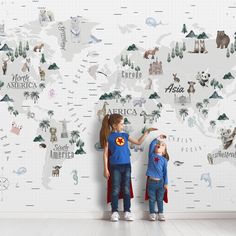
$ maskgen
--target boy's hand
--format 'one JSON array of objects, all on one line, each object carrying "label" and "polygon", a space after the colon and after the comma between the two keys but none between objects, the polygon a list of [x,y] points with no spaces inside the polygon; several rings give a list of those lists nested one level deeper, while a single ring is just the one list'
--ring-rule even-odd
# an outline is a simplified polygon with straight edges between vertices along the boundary
[{"label": "boy's hand", "polygon": [[104,171],[104,177],[107,179],[109,179],[110,175],[109,171],[107,170],[109,169],[105,170]]},{"label": "boy's hand", "polygon": [[166,139],[166,135],[162,134],[158,136],[157,139],[157,140],[162,141],[164,141]]},{"label": "boy's hand", "polygon": [[168,188],[168,185],[164,185],[164,187],[167,191]]}]

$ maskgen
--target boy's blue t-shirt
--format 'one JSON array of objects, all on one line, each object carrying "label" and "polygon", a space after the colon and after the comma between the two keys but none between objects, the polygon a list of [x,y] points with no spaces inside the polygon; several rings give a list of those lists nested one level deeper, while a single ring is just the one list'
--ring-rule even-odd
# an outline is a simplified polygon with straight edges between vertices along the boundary
[{"label": "boy's blue t-shirt", "polygon": [[109,136],[108,137],[108,146],[110,150],[111,154],[110,159],[110,163],[111,165],[124,164],[129,164],[130,162],[130,155],[131,155],[128,143],[129,134],[128,134],[124,132],[111,132]]}]

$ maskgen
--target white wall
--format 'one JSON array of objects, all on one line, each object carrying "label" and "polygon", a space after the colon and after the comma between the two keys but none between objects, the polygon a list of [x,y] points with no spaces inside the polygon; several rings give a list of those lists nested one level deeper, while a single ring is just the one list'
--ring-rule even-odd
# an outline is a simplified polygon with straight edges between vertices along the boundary
[{"label": "white wall", "polygon": [[[6,213],[28,213],[32,212],[43,213],[74,213],[99,214],[110,209],[106,204],[106,182],[103,176],[102,152],[96,151],[94,145],[98,142],[100,123],[96,114],[104,103],[99,98],[102,94],[112,92],[118,86],[123,96],[131,93],[133,100],[124,105],[114,100],[108,100],[110,109],[136,109],[137,115],[127,115],[133,130],[130,135],[138,138],[144,125],[140,114],[143,109],[148,113],[156,109],[156,101],[148,100],[148,96],[155,91],[162,95],[160,101],[163,105],[160,118],[150,126],[159,127],[157,134],[163,132],[168,136],[167,143],[171,159],[169,163],[169,202],[165,207],[166,212],[187,212],[191,213],[204,212],[212,213],[219,212],[232,212],[236,210],[235,197],[235,158],[217,158],[212,166],[208,163],[207,154],[223,150],[219,132],[220,128],[234,129],[234,124],[235,80],[225,81],[221,77],[230,71],[236,77],[234,54],[227,60],[225,50],[216,49],[215,39],[217,30],[224,30],[233,42],[235,9],[230,7],[236,3],[217,1],[180,1],[175,3],[168,1],[128,1],[98,1],[71,1],[67,3],[63,1],[46,1],[30,2],[26,1],[4,2],[1,12],[1,20],[6,26],[6,36],[0,36],[0,40],[14,48],[19,42],[29,40],[31,48],[40,42],[44,42],[47,64],[56,62],[60,69],[54,72],[47,72],[46,87],[40,94],[40,98],[36,104],[22,97],[23,90],[13,90],[5,87],[0,90],[0,100],[7,92],[15,101],[11,104],[0,102],[0,159],[2,180],[0,210]],[[225,89],[218,90],[224,99],[217,102],[210,102],[208,118],[204,118],[196,109],[195,104],[214,92],[213,87],[204,88],[196,84],[196,92],[192,98],[192,103],[188,106],[189,115],[183,123],[178,112],[180,106],[173,103],[173,94],[165,94],[163,90],[173,82],[172,73],[178,72],[181,79],[181,85],[187,90],[188,86],[187,81],[195,80],[196,72],[207,69],[214,79],[223,83]],[[79,130],[86,154],[65,160],[50,160],[50,150],[55,146],[50,141],[50,134],[41,130],[38,125],[42,119],[49,118],[46,112],[50,109],[55,110],[50,125],[58,129],[58,144],[69,146],[72,151],[77,151],[76,146],[69,145],[69,139],[60,139],[61,120],[65,119],[69,121],[67,125],[68,131]],[[144,149],[142,153],[132,151],[132,175],[135,197],[132,201],[132,210],[136,212],[147,211],[148,205],[144,202],[145,176],[148,146],[151,140],[155,137],[155,132],[148,136],[143,145]],[[186,42],[187,50],[193,50],[193,41],[184,39],[181,29],[185,22],[188,31],[192,30],[196,33],[206,32],[210,38],[206,42],[209,52],[205,55],[195,55],[185,52],[184,57],[181,61],[166,62],[167,56],[175,42]],[[140,66],[143,76],[140,80],[124,79],[117,85],[117,80],[121,75],[119,60],[122,52],[125,56],[125,49],[133,43],[139,48],[139,52],[129,54],[132,60]],[[103,42],[95,44],[71,44],[69,18],[79,14],[90,28],[82,27],[81,33],[92,34]],[[144,51],[157,45],[160,49],[158,59],[163,61],[163,76],[152,76],[148,75],[149,62],[142,57]],[[43,6],[54,13],[56,22],[41,28],[38,22],[38,12]],[[65,52],[60,50],[60,35],[58,31],[54,31],[59,20],[67,26],[67,48]],[[0,80],[5,82],[5,86],[12,78],[11,74],[17,73],[23,74],[15,64],[23,64],[23,60],[9,64],[7,77],[1,75]],[[40,83],[37,68],[39,56],[31,52],[31,80]],[[154,28],[146,25],[144,20],[149,16],[168,24]],[[224,113],[229,117],[228,121],[217,121],[215,130],[210,130],[209,121]],[[95,79],[89,75],[88,70],[93,65],[98,65],[98,70],[107,73],[107,78],[99,73]],[[147,101],[142,109],[132,105],[134,98],[144,97]],[[33,140],[38,135],[44,136],[47,149],[40,148]],[[19,136],[10,131],[13,120],[23,127]],[[60,177],[52,177],[51,172],[54,165],[61,165]],[[20,111],[17,117],[7,112],[9,105]],[[35,115],[35,119],[27,119],[27,108],[21,106],[26,105]],[[145,90],[149,76],[153,80],[153,90]],[[78,170],[78,185],[74,185],[72,170]],[[206,182],[200,178],[205,173],[209,173],[211,183]],[[188,117],[195,117],[196,123],[193,127],[189,126]],[[18,175],[14,173],[21,167],[26,167],[26,172]],[[235,141],[227,151],[235,153]],[[50,89],[54,89],[55,97],[49,96]],[[175,166],[174,161],[185,162],[180,166]],[[127,27],[131,32],[122,33]],[[16,29],[20,29],[19,34]]]}]

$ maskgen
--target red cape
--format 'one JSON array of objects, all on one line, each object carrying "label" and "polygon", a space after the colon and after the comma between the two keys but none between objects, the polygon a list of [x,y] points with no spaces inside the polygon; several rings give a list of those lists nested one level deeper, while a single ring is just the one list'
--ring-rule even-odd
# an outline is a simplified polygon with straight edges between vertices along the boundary
[{"label": "red cape", "polygon": [[[164,195],[163,201],[166,203],[168,203],[168,191],[166,188]],[[148,181],[148,177],[147,176],[146,187],[145,196],[145,200],[149,200],[147,188]]]},{"label": "red cape", "polygon": [[[107,182],[107,203],[111,202],[112,192],[112,184],[111,175]],[[134,197],[132,185],[132,181],[130,179],[130,198],[133,198]],[[110,153],[110,149],[108,152],[108,169],[110,173],[110,166],[109,161]],[[123,194],[121,190],[119,196],[119,199],[122,199],[123,198]]]}]

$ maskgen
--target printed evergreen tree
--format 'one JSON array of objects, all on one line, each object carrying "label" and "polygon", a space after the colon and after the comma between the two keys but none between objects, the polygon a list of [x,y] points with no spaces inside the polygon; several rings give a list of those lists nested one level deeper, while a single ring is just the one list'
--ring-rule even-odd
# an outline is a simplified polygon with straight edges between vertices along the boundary
[{"label": "printed evergreen tree", "polygon": [[16,48],[15,51],[15,58],[18,58],[19,54],[18,53],[18,48]]},{"label": "printed evergreen tree", "polygon": [[171,57],[174,58],[175,58],[175,51],[173,47],[172,50]]},{"label": "printed evergreen tree", "polygon": [[234,45],[235,44],[231,43],[231,47],[230,52],[232,55],[234,52]]},{"label": "printed evergreen tree", "polygon": [[21,57],[23,53],[22,48],[22,42],[20,40],[19,47],[19,54]]},{"label": "printed evergreen tree", "polygon": [[126,55],[125,64],[128,65],[128,55]]},{"label": "printed evergreen tree", "polygon": [[27,40],[26,45],[26,49],[28,52],[29,48],[29,44]]},{"label": "printed evergreen tree", "polygon": [[26,48],[24,46],[23,55],[22,53],[23,58],[26,58],[27,56],[26,52]]},{"label": "printed evergreen tree", "polygon": [[187,31],[186,26],[187,25],[183,24],[182,33],[184,33],[184,35]]},{"label": "printed evergreen tree", "polygon": [[179,54],[179,58],[182,59],[183,57],[183,49],[181,47]]},{"label": "printed evergreen tree", "polygon": [[229,48],[227,48],[226,58],[227,56],[229,59],[230,55]]},{"label": "printed evergreen tree", "polygon": [[41,63],[45,63],[46,62],[44,54],[42,52],[42,55],[40,61]]},{"label": "printed evergreen tree", "polygon": [[4,82],[2,81],[0,81],[0,91],[1,89],[4,85]]},{"label": "printed evergreen tree", "polygon": [[134,66],[132,61],[131,65],[131,69],[134,69]]},{"label": "printed evergreen tree", "polygon": [[235,38],[234,45],[234,49],[236,52],[236,40]]},{"label": "printed evergreen tree", "polygon": [[11,62],[15,61],[14,60],[14,55],[12,53],[11,58]]},{"label": "printed evergreen tree", "polygon": [[167,62],[171,62],[170,52],[169,54],[168,52],[168,55]]},{"label": "printed evergreen tree", "polygon": [[131,62],[129,58],[128,60],[128,66],[130,67],[131,66]]},{"label": "printed evergreen tree", "polygon": [[175,55],[178,56],[179,56],[179,47],[178,42],[176,42],[175,51]]},{"label": "printed evergreen tree", "polygon": [[183,51],[186,51],[186,45],[184,41],[183,44],[183,48],[182,46]]},{"label": "printed evergreen tree", "polygon": [[124,60],[123,55],[121,55],[121,60],[123,63]]}]

